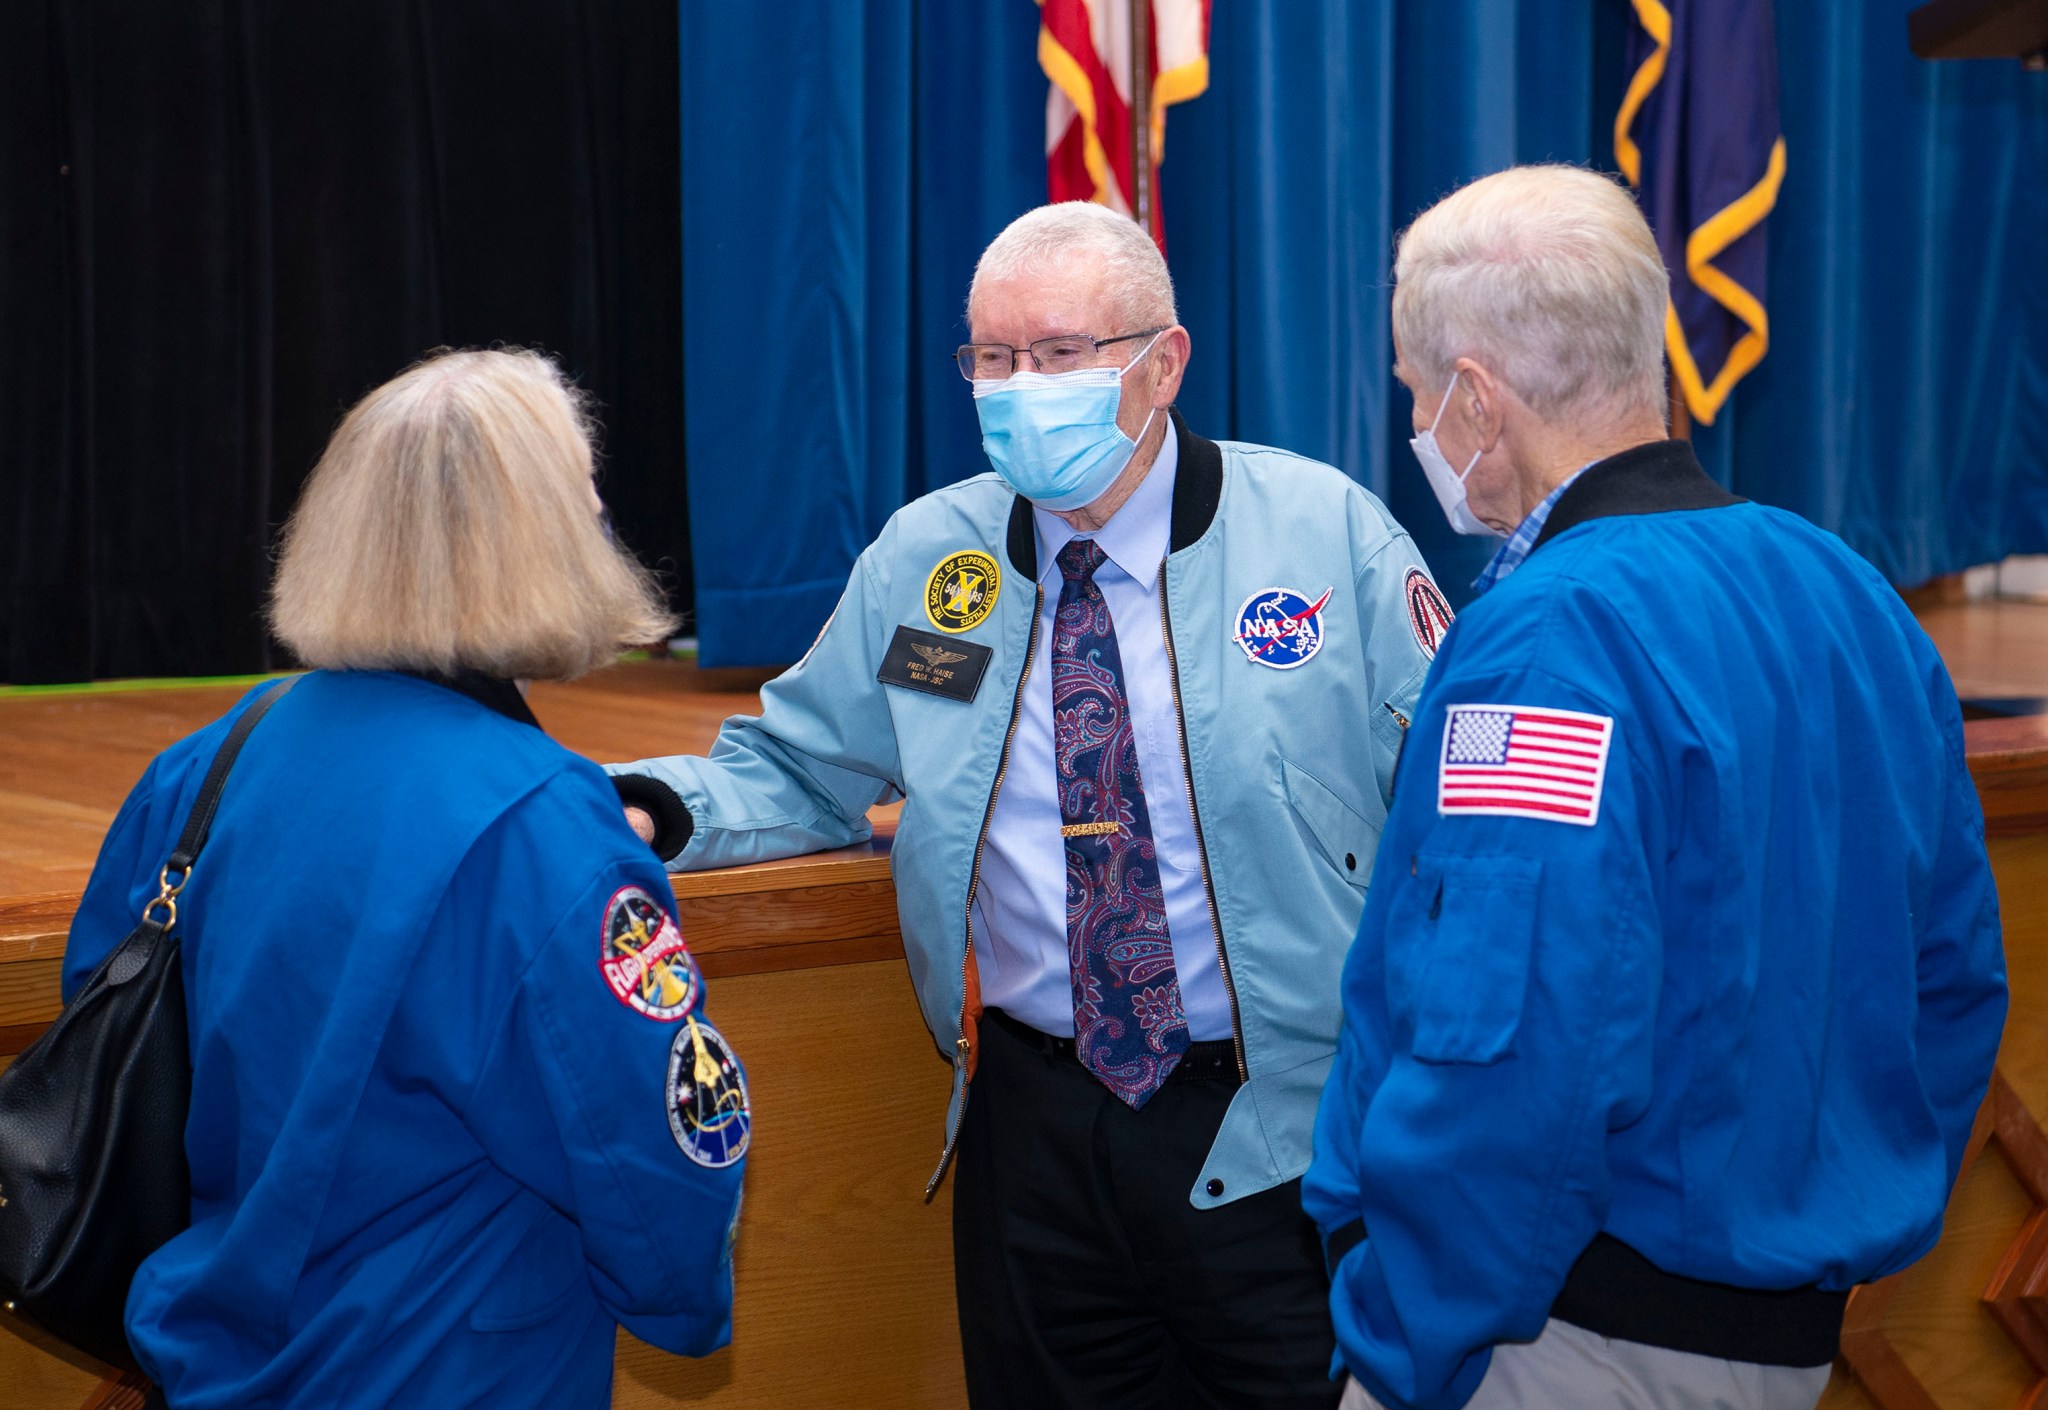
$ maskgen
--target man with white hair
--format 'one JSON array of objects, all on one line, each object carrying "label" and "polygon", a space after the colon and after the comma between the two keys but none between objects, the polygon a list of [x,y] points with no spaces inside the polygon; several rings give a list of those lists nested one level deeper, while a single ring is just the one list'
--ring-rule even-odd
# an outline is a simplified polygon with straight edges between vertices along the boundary
[{"label": "man with white hair", "polygon": [[1099,207],[1071,202],[1026,213],[990,244],[975,272],[960,363],[994,470],[911,503],[861,556],[835,614],[807,658],[764,689],[761,717],[728,720],[710,757],[648,760],[613,771],[653,845],[673,869],[719,866],[845,844],[867,836],[866,811],[890,787],[908,796],[891,859],[904,943],[923,1016],[955,1074],[936,1185],[954,1161],[956,1281],[970,1401],[987,1407],[1330,1406],[1332,1341],[1320,1244],[1298,1201],[1316,1101],[1336,1043],[1336,977],[1360,912],[1401,738],[1448,614],[1411,541],[1376,499],[1334,469],[1276,449],[1203,440],[1171,411],[1191,350],[1161,253],[1138,226]]},{"label": "man with white hair", "polygon": [[1443,646],[1411,729],[1368,906],[1343,974],[1344,1035],[1319,1116],[1304,1200],[1325,1235],[1349,1407],[1728,1407],[1809,1410],[1825,1387],[1850,1286],[1898,1270],[1931,1248],[1989,1074],[2006,1004],[1998,914],[1954,691],[1931,645],[1884,579],[1831,534],[1723,491],[1663,426],[1666,275],[1640,210],[1619,185],[1576,168],[1534,166],[1478,180],[1423,214],[1400,240],[1392,314],[1400,380],[1413,392],[1417,454],[1454,527],[1508,535]]}]

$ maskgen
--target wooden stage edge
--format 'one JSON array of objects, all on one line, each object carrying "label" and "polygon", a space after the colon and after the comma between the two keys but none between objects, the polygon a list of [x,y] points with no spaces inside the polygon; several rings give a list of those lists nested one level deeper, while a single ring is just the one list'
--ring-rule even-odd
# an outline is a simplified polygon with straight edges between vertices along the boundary
[{"label": "wooden stage edge", "polygon": [[[703,973],[712,978],[903,958],[888,857],[895,826],[893,814],[875,818],[875,836],[869,843],[789,861],[671,876],[683,931]],[[19,1053],[57,1015],[62,954],[80,893],[68,891],[0,898],[0,1057]]]},{"label": "wooden stage edge", "polygon": [[[777,862],[671,876],[684,933],[706,976],[715,977],[902,958],[888,856],[895,829],[895,808],[876,809],[874,838],[858,846]],[[0,897],[0,1056],[18,1052],[57,1012],[55,980],[79,891]],[[2048,830],[2048,715],[1969,722],[1965,727],[1969,763],[1992,837]]]},{"label": "wooden stage edge", "polygon": [[[889,866],[896,808],[876,809],[874,838],[861,845],[789,860],[671,876],[683,931],[705,974],[711,978],[897,959],[903,955]],[[0,897],[0,1058],[20,1051],[56,1016],[62,953],[80,891],[68,890]],[[1987,833],[1995,837],[2048,831],[2048,715],[1969,722],[1965,727],[1969,765],[1985,811]]]}]

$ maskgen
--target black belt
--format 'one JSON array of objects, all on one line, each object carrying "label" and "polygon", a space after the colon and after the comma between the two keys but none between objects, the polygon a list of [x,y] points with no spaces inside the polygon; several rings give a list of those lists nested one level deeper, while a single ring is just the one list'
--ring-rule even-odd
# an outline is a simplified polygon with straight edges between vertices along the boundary
[{"label": "black belt", "polygon": [[[1225,1080],[1235,1083],[1240,1081],[1234,1042],[1228,1040],[1193,1041],[1166,1080],[1168,1084],[1186,1081]],[[1074,1038],[1047,1034],[1018,1020],[1000,1009],[990,1007],[984,1010],[985,1017],[1020,1042],[1052,1058],[1077,1062]]]},{"label": "black belt", "polygon": [[[1602,1232],[1576,1261],[1550,1313],[1551,1317],[1605,1337],[1736,1362],[1802,1368],[1826,1365],[1836,1357],[1848,1292],[1825,1291],[1814,1285],[1779,1291],[1748,1289],[1668,1274],[1624,1242]],[[1366,1237],[1364,1222],[1354,1220],[1334,1231],[1326,1241],[1326,1257],[1332,1276],[1342,1257]]]}]

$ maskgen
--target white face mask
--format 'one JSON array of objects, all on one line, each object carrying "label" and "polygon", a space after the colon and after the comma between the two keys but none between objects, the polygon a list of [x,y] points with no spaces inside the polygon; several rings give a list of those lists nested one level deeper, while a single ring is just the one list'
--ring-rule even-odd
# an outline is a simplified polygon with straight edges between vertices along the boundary
[{"label": "white face mask", "polygon": [[1411,439],[1410,444],[1441,507],[1453,529],[1460,534],[1498,536],[1497,532],[1473,515],[1468,503],[1465,482],[1483,452],[1476,452],[1462,473],[1453,469],[1436,441],[1436,428],[1449,404],[1460,373],[1455,373],[1429,429]]}]

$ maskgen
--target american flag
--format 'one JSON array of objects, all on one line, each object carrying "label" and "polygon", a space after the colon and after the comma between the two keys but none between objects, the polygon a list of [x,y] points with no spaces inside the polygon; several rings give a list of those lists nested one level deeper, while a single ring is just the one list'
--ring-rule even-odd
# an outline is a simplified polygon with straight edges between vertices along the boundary
[{"label": "american flag", "polygon": [[1439,779],[1440,815],[1484,814],[1593,825],[1597,822],[1613,725],[1611,717],[1555,709],[1510,705],[1451,705],[1446,725]]},{"label": "american flag", "polygon": [[[1124,214],[1137,215],[1139,159],[1133,121],[1137,8],[1128,0],[1039,0],[1042,10],[1038,61],[1050,80],[1046,113],[1049,200],[1091,200]],[[1157,194],[1159,165],[1163,161],[1166,108],[1204,93],[1209,81],[1208,49],[1212,0],[1144,0],[1150,45],[1146,57],[1149,97],[1146,188],[1153,194],[1144,204],[1150,233],[1164,246],[1164,226]]]}]

